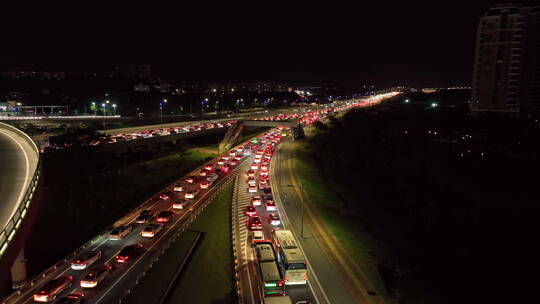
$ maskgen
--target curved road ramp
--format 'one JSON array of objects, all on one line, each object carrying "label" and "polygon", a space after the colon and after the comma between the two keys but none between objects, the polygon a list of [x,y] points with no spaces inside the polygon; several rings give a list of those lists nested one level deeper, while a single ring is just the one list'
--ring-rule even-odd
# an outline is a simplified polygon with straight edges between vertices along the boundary
[{"label": "curved road ramp", "polygon": [[[2,274],[0,277],[0,283],[6,279],[4,274],[9,273],[9,270],[4,268],[10,267],[19,249],[13,248],[14,238],[28,212],[32,200],[36,191],[37,185],[40,175],[40,153],[38,148],[34,141],[26,134],[20,130],[14,127],[4,123],[0,123],[0,271]],[[22,252],[18,256],[23,257]]]}]

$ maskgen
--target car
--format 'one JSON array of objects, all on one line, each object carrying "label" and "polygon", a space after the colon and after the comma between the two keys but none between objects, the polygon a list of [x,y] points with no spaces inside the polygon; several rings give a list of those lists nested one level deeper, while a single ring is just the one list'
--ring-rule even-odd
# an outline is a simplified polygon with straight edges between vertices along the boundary
[{"label": "car", "polygon": [[229,152],[229,156],[232,157],[236,156],[236,151],[232,150]]},{"label": "car", "polygon": [[254,177],[255,175],[255,171],[251,169],[250,168],[247,172],[248,177]]},{"label": "car", "polygon": [[266,200],[265,201],[265,207],[266,211],[277,211],[277,207],[274,201]]},{"label": "car", "polygon": [[216,168],[214,172],[215,172],[216,175],[221,175],[223,173],[221,169],[222,168]]},{"label": "car", "polygon": [[130,245],[123,248],[115,257],[116,262],[119,263],[124,263],[128,262],[138,255],[142,252],[144,248],[142,244],[133,244],[135,245]]},{"label": "car", "polygon": [[172,217],[174,214],[172,211],[164,210],[160,212],[159,213],[156,218],[156,221],[160,223],[165,223],[169,222]]},{"label": "car", "polygon": [[80,304],[83,302],[84,294],[79,292],[75,292],[66,296],[55,302],[57,304]]},{"label": "car", "polygon": [[259,183],[259,189],[263,189],[267,187],[268,187],[269,182],[268,179],[261,179]]},{"label": "car", "polygon": [[211,183],[207,181],[204,181],[200,183],[200,189],[208,189],[211,185],[213,183]]},{"label": "car", "polygon": [[229,163],[230,166],[236,166],[238,163],[238,161],[237,161],[233,159],[233,161],[232,159]]},{"label": "car", "polygon": [[211,173],[213,174],[208,174],[206,177],[206,181],[210,182],[208,183],[212,183],[215,182],[218,178],[218,176],[219,175]]},{"label": "car", "polygon": [[258,170],[259,166],[260,165],[256,163],[252,163],[250,167],[251,170]]},{"label": "car", "polygon": [[239,161],[242,159],[242,156],[237,156],[233,158],[235,159],[234,160],[238,162]]},{"label": "car", "polygon": [[256,183],[256,179],[253,177],[248,177],[247,183],[249,184],[247,185],[255,185]]},{"label": "car", "polygon": [[78,255],[71,263],[71,269],[76,270],[83,270],[87,268],[96,262],[101,257],[102,253],[101,251],[89,251]]},{"label": "car", "polygon": [[57,296],[65,290],[71,287],[73,282],[73,276],[62,276],[55,279],[51,280],[45,284],[38,290],[36,294],[33,295],[33,300],[37,302],[49,302],[55,300]]},{"label": "car", "polygon": [[206,176],[209,172],[209,170],[204,169],[200,171],[199,175],[202,176]]},{"label": "car", "polygon": [[227,160],[223,158],[222,158],[218,160],[217,164],[220,165],[224,165],[225,164]]},{"label": "car", "polygon": [[246,215],[252,217],[250,216],[255,216],[257,215],[255,207],[252,205],[248,205],[247,207],[246,205],[246,209],[245,213]]},{"label": "car", "polygon": [[263,226],[261,221],[259,217],[258,216],[248,217],[248,229],[253,231],[254,230],[261,230]]},{"label": "car", "polygon": [[133,226],[127,226],[121,225],[123,226],[119,226],[111,231],[108,236],[108,239],[111,240],[121,240],[133,230]]},{"label": "car", "polygon": [[248,192],[251,193],[256,193],[258,190],[256,186],[254,185],[249,185],[248,188]]},{"label": "car", "polygon": [[199,190],[195,189],[196,190],[191,190],[186,192],[185,197],[185,199],[193,199],[199,194]]},{"label": "car", "polygon": [[175,194],[170,191],[163,191],[161,194],[160,192],[159,199],[166,200],[171,199],[174,195]]},{"label": "car", "polygon": [[265,187],[263,190],[263,197],[264,195],[266,200],[266,197],[270,196],[271,198],[272,194],[271,187]]},{"label": "car", "polygon": [[191,184],[195,182],[196,178],[195,176],[190,176],[186,177],[185,181],[186,183]]},{"label": "car", "polygon": [[261,241],[265,239],[264,232],[261,230],[254,230],[250,232],[250,238],[251,236],[252,243],[254,243],[258,241]]},{"label": "car", "polygon": [[226,161],[227,161],[231,158],[227,155],[224,155],[220,158]]},{"label": "car", "polygon": [[93,288],[95,287],[108,276],[112,269],[113,268],[109,265],[102,265],[104,266],[94,268],[89,271],[86,275],[80,282],[80,286],[84,288]]},{"label": "car", "polygon": [[174,209],[185,209],[187,205],[188,201],[189,200],[184,199],[180,199],[182,200],[177,200],[173,202],[172,207]]},{"label": "car", "polygon": [[163,226],[161,224],[157,224],[151,223],[153,224],[148,224],[140,233],[142,237],[153,237],[161,230]]},{"label": "car", "polygon": [[262,164],[261,166],[261,170],[264,171],[268,171],[268,165],[266,165]]},{"label": "car", "polygon": [[155,216],[155,212],[151,210],[143,210],[136,219],[136,223],[147,223],[151,222],[154,218]]},{"label": "car", "polygon": [[262,200],[260,195],[256,195],[252,196],[251,202],[253,206],[260,206],[262,204]]},{"label": "car", "polygon": [[281,222],[278,214],[276,213],[271,213],[268,218],[270,225],[275,226],[277,226],[281,224]]},{"label": "car", "polygon": [[258,163],[257,164],[261,162],[261,159],[259,158],[255,158],[254,161],[254,163]]},{"label": "car", "polygon": [[213,169],[213,165],[212,164],[208,164],[205,166],[205,170],[211,171]]},{"label": "car", "polygon": [[262,176],[267,176],[269,173],[267,169],[266,170],[262,170],[262,168],[260,174]]}]

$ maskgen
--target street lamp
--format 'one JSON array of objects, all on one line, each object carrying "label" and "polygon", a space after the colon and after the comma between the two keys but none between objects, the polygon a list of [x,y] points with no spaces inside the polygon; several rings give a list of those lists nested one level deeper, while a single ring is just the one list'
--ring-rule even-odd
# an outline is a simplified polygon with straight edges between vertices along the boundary
[{"label": "street lamp", "polygon": [[116,116],[116,104],[112,104],[114,116]]},{"label": "street lamp", "polygon": [[103,109],[102,108],[103,114],[103,116],[106,116],[106,104],[104,103],[102,103],[101,106]]}]

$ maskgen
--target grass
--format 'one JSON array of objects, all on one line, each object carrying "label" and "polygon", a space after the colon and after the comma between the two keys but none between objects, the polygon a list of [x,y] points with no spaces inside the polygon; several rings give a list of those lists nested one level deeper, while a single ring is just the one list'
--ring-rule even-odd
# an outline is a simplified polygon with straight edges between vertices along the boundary
[{"label": "grass", "polygon": [[[186,151],[176,152],[151,160],[135,163],[87,176],[83,174],[78,175],[77,158],[62,160],[53,160],[49,165],[52,170],[61,165],[68,168],[63,168],[65,175],[61,183],[55,182],[49,186],[28,241],[32,246],[27,248],[28,268],[30,277],[55,263],[66,255],[142,202],[147,197],[161,190],[165,185],[182,176],[202,164],[213,155],[191,150]],[[57,237],[55,242],[51,242],[50,235],[57,235],[56,231],[63,231],[62,235]],[[75,229],[64,229],[67,225]],[[61,242],[63,246],[58,246],[56,242]]]},{"label": "grass", "polygon": [[174,279],[174,275],[185,259],[186,259],[190,249],[197,240],[200,233],[189,231],[185,231],[181,235],[171,246],[153,267],[149,270],[144,278],[139,284],[137,288],[133,288],[131,293],[126,302],[127,304],[158,303],[170,281]]},{"label": "grass", "polygon": [[192,304],[201,303],[232,303],[232,287],[233,281],[231,248],[230,229],[230,211],[233,189],[233,185],[231,182],[217,197],[216,199],[192,225],[189,229],[204,233],[204,238],[201,243],[192,259],[178,283],[171,291],[169,299],[166,303],[188,303]]},{"label": "grass", "polygon": [[376,255],[387,255],[386,250],[377,243],[361,223],[344,217],[336,206],[340,204],[339,199],[336,198],[335,191],[325,179],[322,173],[317,169],[317,165],[310,153],[308,144],[304,143],[297,146],[294,152],[293,160],[295,172],[304,186],[304,190],[309,198],[309,202],[313,203],[327,226],[341,245],[348,253],[367,278],[380,293],[384,293],[385,288],[378,273],[376,264],[371,260],[369,252]]}]

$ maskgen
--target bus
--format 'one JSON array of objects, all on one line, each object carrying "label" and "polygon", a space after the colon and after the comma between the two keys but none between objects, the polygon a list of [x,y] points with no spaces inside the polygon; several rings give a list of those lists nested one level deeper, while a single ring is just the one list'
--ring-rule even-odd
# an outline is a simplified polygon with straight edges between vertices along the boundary
[{"label": "bus", "polygon": [[272,242],[267,240],[257,242],[253,245],[257,262],[258,273],[260,280],[260,284],[263,296],[272,295],[284,295],[284,283],[282,274],[278,265],[272,244]]},{"label": "bus", "polygon": [[285,284],[290,285],[307,284],[307,267],[304,255],[298,246],[298,243],[290,230],[273,230],[273,236],[274,246],[276,251],[278,254],[278,263],[284,276]]},{"label": "bus", "polygon": [[292,304],[292,301],[290,297],[288,296],[273,296],[271,297],[264,297],[263,299],[263,303],[266,304]]}]

